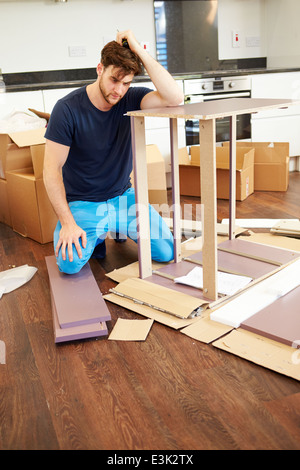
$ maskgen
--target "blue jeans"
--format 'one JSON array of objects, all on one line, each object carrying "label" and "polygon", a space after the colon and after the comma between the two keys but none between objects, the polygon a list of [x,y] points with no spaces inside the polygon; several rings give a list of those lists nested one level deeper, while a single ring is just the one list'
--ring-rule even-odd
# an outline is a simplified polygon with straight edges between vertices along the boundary
[{"label": "blue jeans", "polygon": [[[77,250],[73,246],[73,260],[71,263],[66,252],[66,260],[63,260],[60,249],[57,262],[60,271],[69,274],[78,273],[90,258],[96,246],[99,242],[104,241],[108,231],[114,236],[117,232],[120,238],[129,238],[137,242],[137,230],[136,217],[135,194],[133,188],[130,188],[121,195],[103,202],[75,201],[69,203],[70,209],[77,224],[86,232],[87,240],[86,249],[82,248],[82,259],[78,257]],[[153,207],[149,205],[151,251],[152,259],[159,262],[167,262],[172,260],[174,256],[173,249],[173,236],[165,222]],[[58,242],[61,225],[58,221],[54,234],[54,248]]]}]

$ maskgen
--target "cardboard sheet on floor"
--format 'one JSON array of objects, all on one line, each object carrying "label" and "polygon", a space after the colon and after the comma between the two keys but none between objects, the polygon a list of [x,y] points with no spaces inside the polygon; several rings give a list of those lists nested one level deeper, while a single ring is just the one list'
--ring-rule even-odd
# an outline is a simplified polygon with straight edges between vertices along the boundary
[{"label": "cardboard sheet on floor", "polygon": [[105,322],[99,322],[66,328],[61,328],[59,324],[55,303],[52,292],[51,293],[51,302],[54,332],[55,343],[59,343],[63,342],[72,341],[103,336],[107,335],[108,333],[107,327]]},{"label": "cardboard sheet on floor", "polygon": [[182,329],[181,328],[181,333],[185,334],[190,337],[198,341],[203,342],[207,344],[212,342],[217,339],[231,331],[233,328],[229,326],[214,321],[209,318],[209,315],[199,319],[192,324]]},{"label": "cardboard sheet on floor", "polygon": [[145,341],[149,333],[153,323],[153,320],[149,319],[140,320],[134,319],[124,319],[118,318],[116,323],[108,338],[109,340],[128,341]]},{"label": "cardboard sheet on floor", "polygon": [[249,361],[300,381],[300,370],[299,363],[300,359],[299,354],[299,350],[264,337],[242,329],[238,329],[231,332],[213,343],[213,346],[232,354],[236,355]]},{"label": "cardboard sheet on floor", "polygon": [[153,308],[143,304],[135,302],[134,300],[114,294],[110,293],[103,296],[105,300],[118,305],[122,307],[149,318],[162,324],[177,330],[191,324],[196,321],[196,318],[192,319],[182,319],[175,316],[167,313],[161,312]]},{"label": "cardboard sheet on floor", "polygon": [[207,307],[207,302],[201,299],[198,299],[180,292],[174,291],[159,285],[154,284],[139,278],[131,278],[133,279],[128,279],[116,286],[111,292],[122,297],[125,297],[134,301],[134,302],[143,304],[153,308],[161,312],[170,314],[180,318],[187,318],[194,316]]},{"label": "cardboard sheet on floor", "polygon": [[110,313],[103,299],[88,262],[78,274],[68,275],[60,272],[56,263],[55,256],[50,256],[45,258],[48,271],[50,284],[52,291],[56,308],[59,324],[61,328],[66,328],[106,321],[111,319]]},{"label": "cardboard sheet on floor", "polygon": [[260,311],[248,319],[241,323],[241,328],[248,330],[290,346],[300,348],[300,313],[299,309],[300,299],[300,287],[297,287],[270,305]]}]

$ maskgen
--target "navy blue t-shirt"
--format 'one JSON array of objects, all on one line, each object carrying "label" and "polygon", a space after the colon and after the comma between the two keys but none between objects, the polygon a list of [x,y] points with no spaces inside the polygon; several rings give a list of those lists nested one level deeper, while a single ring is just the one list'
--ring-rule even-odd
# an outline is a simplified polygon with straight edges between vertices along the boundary
[{"label": "navy blue t-shirt", "polygon": [[63,178],[68,202],[78,200],[101,202],[119,195],[131,186],[130,179],[130,174],[132,170],[132,161],[130,117],[124,116],[126,112],[140,109],[141,100],[151,90],[144,87],[130,87],[124,97],[107,112],[100,111],[93,105],[88,97],[85,87],[81,87],[59,100],[54,107],[46,130],[45,137],[50,140],[70,147],[69,155],[63,167]]}]

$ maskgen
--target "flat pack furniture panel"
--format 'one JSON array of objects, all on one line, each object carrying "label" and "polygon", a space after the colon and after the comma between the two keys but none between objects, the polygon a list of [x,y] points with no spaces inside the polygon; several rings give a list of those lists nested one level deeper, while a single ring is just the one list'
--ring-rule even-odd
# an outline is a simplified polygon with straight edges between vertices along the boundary
[{"label": "flat pack furniture panel", "polygon": [[60,272],[56,263],[55,256],[48,256],[46,261],[49,277],[50,285],[52,292],[59,324],[61,328],[68,328],[108,321],[112,318],[106,304],[102,297],[101,293],[88,263],[83,267],[79,273],[70,275],[66,274]]},{"label": "flat pack furniture panel", "polygon": [[271,233],[288,236],[296,238],[300,238],[300,221],[298,220],[290,220],[292,221],[286,220],[282,220],[277,223],[270,229]]},{"label": "flat pack furniture panel", "polygon": [[263,309],[273,304],[280,298],[284,296],[300,285],[300,258],[299,258],[279,268],[271,275],[265,277],[257,282],[255,280],[249,288],[234,296],[220,306],[212,310],[210,317],[212,320],[238,328],[243,323],[251,317],[259,312]]},{"label": "flat pack furniture panel", "polygon": [[[293,251],[246,241],[237,239],[223,241],[217,245],[217,259],[218,271],[243,276],[247,276],[253,280],[261,278],[272,273],[281,266],[287,264],[300,257],[300,252]],[[160,268],[153,270],[152,275],[145,280],[155,283],[174,290],[180,291],[192,296],[204,299],[209,302],[209,300],[203,290],[174,282],[175,278],[187,275],[195,266],[203,266],[203,262],[202,251],[183,257],[180,263],[170,263]]]},{"label": "flat pack furniture panel", "polygon": [[61,328],[59,324],[55,303],[53,295],[51,290],[51,300],[52,312],[54,331],[55,343],[59,343],[63,342],[72,341],[90,338],[108,335],[108,330],[105,322],[100,322],[88,324],[66,328]]},{"label": "flat pack furniture panel", "polygon": [[[283,100],[240,98],[234,98],[201,103],[195,103],[174,107],[170,107],[141,110],[128,112],[127,115],[131,117],[133,144],[134,151],[133,153],[134,165],[139,164],[139,159],[143,158],[143,139],[139,138],[139,142],[135,142],[135,129],[140,127],[140,120],[146,116],[190,119],[199,119],[200,133],[200,145],[204,144],[205,149],[203,158],[208,178],[203,178],[201,186],[201,203],[206,207],[205,214],[204,227],[207,223],[208,230],[204,229],[203,257],[204,261],[203,271],[205,280],[203,289],[207,296],[213,300],[217,300],[217,256],[216,243],[210,239],[217,237],[215,231],[216,217],[216,210],[215,206],[216,190],[213,173],[215,162],[216,144],[213,129],[215,119],[229,116],[231,121],[230,144],[230,222],[230,238],[234,236],[235,205],[232,200],[232,196],[235,192],[234,163],[234,155],[236,144],[236,125],[234,121],[237,115],[257,112],[262,110],[284,108],[299,103],[295,100]],[[148,244],[140,240],[138,235],[138,245],[144,244],[147,248],[143,253],[139,252],[140,277],[144,278],[150,276],[151,256]],[[145,178],[141,176],[141,181],[136,181],[136,188],[140,199],[146,200],[147,184],[145,184]],[[172,179],[179,170],[178,164],[175,158],[172,167]],[[180,234],[180,228],[174,226],[175,246],[178,246],[177,239]],[[178,188],[174,187],[176,201],[178,199]],[[145,222],[147,228],[149,221]],[[145,213],[145,218],[150,217]],[[177,219],[174,223],[179,224]]]},{"label": "flat pack furniture panel", "polygon": [[130,116],[166,117],[171,118],[198,119],[210,119],[243,114],[255,113],[262,110],[285,108],[295,104],[300,104],[298,100],[247,98],[233,98],[229,99],[226,99],[181,105],[173,107],[156,108],[133,111],[126,113]]},{"label": "flat pack furniture panel", "polygon": [[242,323],[239,327],[279,342],[294,347],[300,348],[300,312],[299,308],[300,296],[300,286],[288,293],[254,315]]}]

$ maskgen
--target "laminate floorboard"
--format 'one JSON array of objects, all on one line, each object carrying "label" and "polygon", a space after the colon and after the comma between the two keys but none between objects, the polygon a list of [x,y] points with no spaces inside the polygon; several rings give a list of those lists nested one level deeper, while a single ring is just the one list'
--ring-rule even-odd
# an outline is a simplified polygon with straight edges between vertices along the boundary
[{"label": "laminate floorboard", "polygon": [[[6,343],[6,364],[0,364],[0,450],[195,450],[300,449],[300,382],[259,366],[206,344],[196,341],[155,321],[145,342],[111,341],[104,337],[58,344],[54,343],[49,286],[45,257],[53,254],[52,243],[42,245],[20,236],[7,226],[0,224],[0,270],[24,264],[36,266],[38,271],[29,283],[8,294],[4,294],[0,301],[0,339]],[[237,204],[237,218],[300,218],[300,172],[290,174],[290,186],[286,193],[257,192]],[[106,276],[107,272],[126,265],[137,260],[137,246],[129,240],[119,244],[108,238],[106,259],[99,261],[91,260],[90,264],[102,294],[106,293],[116,284]],[[109,333],[118,318],[143,319],[140,315],[108,302],[112,318],[108,325]],[[218,220],[228,217],[228,201],[217,200]],[[196,213],[197,198],[182,198],[182,204],[188,204],[191,212]]]}]

